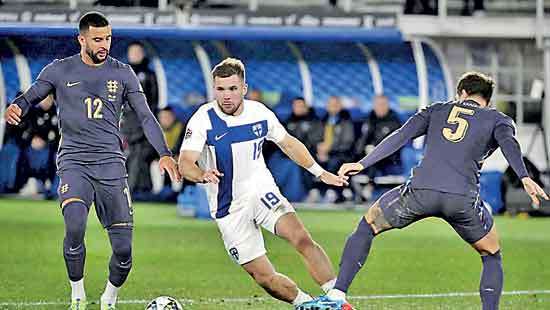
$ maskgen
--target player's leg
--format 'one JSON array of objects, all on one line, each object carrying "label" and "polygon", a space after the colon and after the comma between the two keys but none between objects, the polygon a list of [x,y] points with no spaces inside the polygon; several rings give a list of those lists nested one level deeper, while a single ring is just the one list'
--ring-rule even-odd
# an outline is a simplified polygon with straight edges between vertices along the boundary
[{"label": "player's leg", "polygon": [[275,226],[275,233],[289,242],[301,255],[311,276],[321,287],[327,293],[334,285],[336,276],[331,262],[323,248],[316,242],[315,242],[298,217],[293,210],[278,217]]},{"label": "player's leg", "polygon": [[502,293],[504,276],[502,263],[498,233],[494,224],[491,231],[483,238],[471,245],[480,253],[483,266],[480,282],[480,295],[483,306],[483,310],[489,310],[498,309],[500,297]]},{"label": "player's leg", "polygon": [[284,302],[291,303],[296,306],[313,299],[310,296],[302,291],[297,287],[296,283],[286,276],[276,271],[266,255],[263,255],[249,262],[242,265],[242,266],[257,283],[268,293],[273,297]]},{"label": "player's leg", "polygon": [[133,210],[128,186],[125,178],[111,180],[95,180],[94,184],[97,188],[96,203],[96,212],[101,223],[106,229],[108,233],[112,249],[112,253],[109,265],[109,275],[104,292],[101,297],[101,309],[114,309],[117,299],[119,290],[125,282],[132,267],[132,243],[133,221]]},{"label": "player's leg", "polygon": [[[378,199],[369,209],[364,217],[362,217],[356,229],[347,239],[341,259],[340,264],[340,269],[334,289],[330,291],[327,295],[330,299],[337,300],[345,300],[347,292],[356,275],[364,265],[368,257],[374,237],[385,231],[395,228],[403,228],[423,218],[433,215],[435,203],[429,192],[416,194],[414,191],[403,186],[399,186],[387,192]],[[424,204],[418,202],[423,200]]]},{"label": "player's leg", "polygon": [[86,175],[77,170],[67,170],[60,173],[60,185],[58,189],[58,193],[65,224],[65,234],[63,242],[63,252],[66,267],[71,286],[71,296],[72,306],[85,307],[86,296],[84,286],[84,270],[86,251],[84,239],[89,209],[93,195],[93,188]]},{"label": "player's leg", "polygon": [[485,207],[482,201],[474,198],[459,198],[449,199],[447,209],[456,211],[449,215],[446,219],[462,238],[472,246],[481,256],[483,266],[481,275],[479,291],[483,307],[483,310],[491,310],[498,309],[503,286],[503,272],[499,238],[492,216]]},{"label": "player's leg", "polygon": [[221,233],[227,252],[234,262],[240,265],[251,275],[254,280],[272,296],[280,300],[291,303],[296,304],[302,303],[312,299],[309,295],[302,292],[292,280],[276,271],[266,256],[266,251],[263,236],[258,222],[255,221],[255,211],[253,207],[244,207],[224,217],[215,220]]}]

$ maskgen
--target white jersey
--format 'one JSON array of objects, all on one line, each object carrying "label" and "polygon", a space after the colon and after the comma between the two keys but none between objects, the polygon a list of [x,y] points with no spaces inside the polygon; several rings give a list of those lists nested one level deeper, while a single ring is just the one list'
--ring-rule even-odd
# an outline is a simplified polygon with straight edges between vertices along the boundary
[{"label": "white jersey", "polygon": [[276,185],[270,172],[267,168],[262,153],[262,146],[266,139],[276,143],[280,141],[288,134],[273,112],[259,102],[244,99],[242,113],[237,116],[228,115],[222,112],[215,100],[200,107],[191,118],[188,124],[181,150],[188,150],[202,152],[198,164],[203,170],[216,169],[223,173],[219,184],[207,184],[206,188],[212,217],[219,219],[248,205],[240,201],[245,201],[252,195],[258,195],[262,189],[272,188]]}]

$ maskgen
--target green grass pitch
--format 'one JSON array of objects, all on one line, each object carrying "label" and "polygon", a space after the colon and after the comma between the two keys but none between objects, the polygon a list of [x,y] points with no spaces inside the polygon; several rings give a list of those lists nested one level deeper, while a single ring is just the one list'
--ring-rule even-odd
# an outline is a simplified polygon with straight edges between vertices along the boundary
[{"label": "green grass pitch", "polygon": [[[174,205],[142,204],[135,203],[134,267],[126,284],[121,291],[119,309],[143,309],[146,301],[160,295],[170,295],[182,300],[186,309],[293,309],[290,305],[271,300],[226,254],[214,222],[177,217]],[[357,309],[480,309],[479,298],[474,294],[459,296],[448,296],[454,293],[477,293],[481,266],[479,256],[455,234],[449,226],[440,220],[428,219],[403,230],[388,232],[375,239],[369,260],[350,289],[351,300]],[[2,199],[0,205],[0,309],[65,309],[70,293],[62,256],[63,222],[57,202],[47,201],[9,200]],[[524,294],[510,294],[502,297],[500,309],[550,309],[550,219],[525,219],[498,217],[496,221],[502,240],[505,271],[505,292],[530,291]],[[353,230],[362,213],[349,211],[299,211],[300,216],[314,237],[326,250],[336,267],[347,235]],[[110,250],[106,233],[100,226],[95,215],[91,211],[86,236],[87,253],[85,283],[89,301],[97,301],[105,285]],[[300,258],[287,243],[264,233],[269,256],[278,270],[294,279],[302,289],[316,295],[322,293],[308,275]],[[99,309],[98,304],[92,304],[88,309]]]}]

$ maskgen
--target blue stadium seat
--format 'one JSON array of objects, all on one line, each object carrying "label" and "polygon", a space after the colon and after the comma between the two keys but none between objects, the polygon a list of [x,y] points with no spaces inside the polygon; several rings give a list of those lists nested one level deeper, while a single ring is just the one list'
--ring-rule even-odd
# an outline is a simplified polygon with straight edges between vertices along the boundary
[{"label": "blue stadium seat", "polygon": [[366,57],[357,45],[352,43],[325,43],[309,42],[299,44],[300,49],[311,73],[314,100],[312,106],[319,107],[325,107],[328,97],[333,96],[340,96],[347,97],[357,102],[357,106],[363,109],[369,106],[374,92],[371,76]]}]

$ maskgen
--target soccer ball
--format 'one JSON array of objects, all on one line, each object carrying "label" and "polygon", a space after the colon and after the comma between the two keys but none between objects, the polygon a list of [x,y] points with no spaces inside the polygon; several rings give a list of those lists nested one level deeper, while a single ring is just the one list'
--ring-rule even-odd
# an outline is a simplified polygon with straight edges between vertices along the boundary
[{"label": "soccer ball", "polygon": [[151,301],[146,307],[145,309],[148,310],[183,310],[183,308],[179,302],[175,299],[171,297],[167,296],[160,296]]}]

